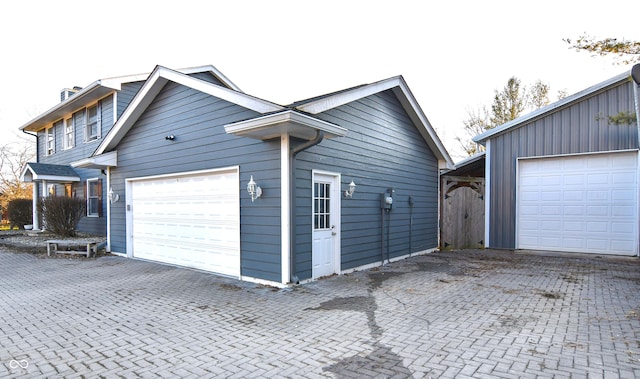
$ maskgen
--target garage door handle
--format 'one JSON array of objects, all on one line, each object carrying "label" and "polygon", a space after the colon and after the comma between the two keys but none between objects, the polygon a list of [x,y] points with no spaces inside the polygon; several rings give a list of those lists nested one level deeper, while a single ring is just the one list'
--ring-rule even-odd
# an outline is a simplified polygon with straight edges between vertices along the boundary
[{"label": "garage door handle", "polygon": [[335,225],[332,225],[331,228],[332,235],[335,236],[337,233],[335,229]]}]

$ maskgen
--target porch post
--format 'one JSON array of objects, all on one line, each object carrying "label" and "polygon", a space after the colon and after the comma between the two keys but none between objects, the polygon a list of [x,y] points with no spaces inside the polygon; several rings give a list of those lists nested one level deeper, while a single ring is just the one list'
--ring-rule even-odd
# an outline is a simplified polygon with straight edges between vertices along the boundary
[{"label": "porch post", "polygon": [[39,182],[34,181],[32,184],[32,218],[33,230],[39,230],[40,227],[39,222],[39,213],[37,205],[38,203],[38,192],[39,194],[38,188]]}]

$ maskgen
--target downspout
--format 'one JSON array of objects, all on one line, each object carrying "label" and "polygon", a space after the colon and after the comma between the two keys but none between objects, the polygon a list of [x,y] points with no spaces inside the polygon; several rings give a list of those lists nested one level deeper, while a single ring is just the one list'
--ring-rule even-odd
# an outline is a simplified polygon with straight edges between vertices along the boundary
[{"label": "downspout", "polygon": [[[32,218],[33,230],[39,230],[40,227],[39,222],[39,214],[37,205],[38,203],[38,183],[32,180],[32,198],[33,196],[32,203]],[[23,129],[22,128],[22,132],[28,135],[32,136],[36,138],[36,164],[39,159],[39,146],[37,133],[33,134]]]},{"label": "downspout", "polygon": [[[638,148],[640,148],[640,64],[635,64],[631,70],[631,75],[633,83],[634,93],[634,97],[635,109],[638,137]],[[638,246],[639,241],[636,241],[637,244],[636,247],[637,252],[636,256],[640,257],[640,250]],[[640,212],[640,206],[639,204],[637,211]],[[637,231],[640,233],[640,230]]]},{"label": "downspout", "polygon": [[296,258],[295,231],[295,211],[296,189],[295,183],[296,157],[299,153],[321,143],[324,138],[324,132],[317,129],[316,135],[313,139],[295,147],[290,149],[289,170],[289,182],[290,194],[289,198],[290,218],[290,228],[289,232],[290,244],[290,283],[299,284],[299,279],[296,274],[295,263]]}]

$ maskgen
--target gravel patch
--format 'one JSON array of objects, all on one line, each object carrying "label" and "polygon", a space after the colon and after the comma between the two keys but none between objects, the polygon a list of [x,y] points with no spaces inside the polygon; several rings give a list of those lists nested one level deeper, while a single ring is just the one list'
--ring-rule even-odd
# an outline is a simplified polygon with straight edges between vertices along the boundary
[{"label": "gravel patch", "polygon": [[59,240],[72,241],[80,245],[92,242],[100,244],[106,242],[106,237],[102,236],[89,235],[80,233],[75,237],[60,237],[48,232],[34,232],[22,230],[5,230],[0,232],[0,246],[11,249],[14,252],[25,252],[35,254],[42,254],[46,256],[46,241],[54,239]]}]

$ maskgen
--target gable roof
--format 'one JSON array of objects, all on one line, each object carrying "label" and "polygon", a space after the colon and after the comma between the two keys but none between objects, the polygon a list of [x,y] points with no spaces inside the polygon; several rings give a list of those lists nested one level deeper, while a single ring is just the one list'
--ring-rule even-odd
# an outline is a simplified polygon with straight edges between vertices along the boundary
[{"label": "gable roof", "polygon": [[623,73],[571,95],[560,100],[503,124],[478,135],[473,138],[474,142],[483,144],[489,139],[499,134],[505,133],[509,130],[523,126],[528,122],[546,115],[578,102],[583,99],[604,91],[611,87],[615,86],[627,81],[632,80],[632,73],[640,70],[640,64],[635,64],[630,72]]},{"label": "gable roof", "polygon": [[440,162],[439,165],[441,169],[452,168],[454,165],[453,161],[410,90],[407,84],[402,76],[397,76],[370,84],[353,87],[349,89],[295,103],[292,106],[297,110],[311,114],[318,114],[326,111],[369,96],[391,89],[428,145]]},{"label": "gable roof", "polygon": [[72,182],[81,181],[78,175],[72,167],[63,165],[47,164],[31,162],[27,163],[21,174],[21,180],[28,182],[39,180],[58,181]]},{"label": "gable roof", "polygon": [[[120,91],[123,84],[145,80],[149,77],[149,73],[138,74],[123,76],[100,79],[83,88],[65,100],[57,104],[53,107],[20,127],[20,130],[27,131],[36,132],[43,129],[48,125],[75,111],[108,95],[114,91]],[[205,72],[209,72],[219,80],[223,85],[232,90],[241,92],[239,88],[228,79],[221,72],[211,65],[202,66],[180,69],[176,71],[186,74],[191,74]]]},{"label": "gable roof", "polygon": [[93,154],[98,155],[115,148],[122,139],[168,82],[174,82],[180,84],[261,113],[266,113],[284,110],[282,106],[243,93],[235,90],[219,86],[187,75],[183,73],[160,66],[156,67],[136,95]]}]

